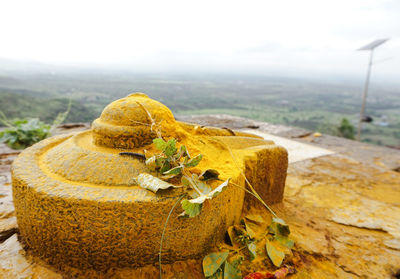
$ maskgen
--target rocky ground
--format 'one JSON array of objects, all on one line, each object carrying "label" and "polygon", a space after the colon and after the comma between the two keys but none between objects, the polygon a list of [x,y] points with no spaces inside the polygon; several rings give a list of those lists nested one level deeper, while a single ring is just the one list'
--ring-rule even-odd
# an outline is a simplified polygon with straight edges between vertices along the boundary
[{"label": "rocky ground", "polygon": [[[324,135],[321,136],[310,131],[283,126],[279,126],[228,116],[201,116],[199,117],[180,117],[181,120],[197,123],[201,125],[225,127],[231,129],[251,130],[267,138],[271,135],[288,148],[289,153],[296,153],[300,148],[301,154],[291,157],[283,202],[273,207],[277,212],[290,226],[295,243],[294,256],[296,263],[297,273],[287,278],[400,278],[400,172],[400,150],[384,148]],[[25,252],[18,240],[18,230],[12,201],[10,179],[10,164],[19,153],[2,145],[0,149],[0,278],[158,278],[158,267],[147,266],[137,270],[110,270],[105,275],[95,271],[81,271],[68,268],[64,270],[56,270]],[[163,278],[202,278],[201,261],[192,260],[163,266],[165,274]],[[88,129],[87,125],[59,128],[59,133]]]}]

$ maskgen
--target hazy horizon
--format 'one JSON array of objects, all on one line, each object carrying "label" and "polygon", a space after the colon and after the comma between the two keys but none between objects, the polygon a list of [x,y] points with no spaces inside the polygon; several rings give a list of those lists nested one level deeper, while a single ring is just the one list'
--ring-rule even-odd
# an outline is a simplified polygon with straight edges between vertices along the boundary
[{"label": "hazy horizon", "polygon": [[330,3],[323,1],[310,0],[298,2],[294,1],[252,1],[245,4],[233,1],[203,1],[199,3],[184,1],[148,1],[144,2],[115,1],[111,4],[103,1],[79,1],[57,2],[40,0],[35,2],[21,1],[3,3],[0,24],[2,39],[0,46],[0,58],[13,60],[34,62],[45,66],[81,69],[113,69],[143,72],[196,72],[256,74],[297,77],[328,76],[364,79],[369,53],[355,50],[374,39],[387,37],[391,39],[375,51],[376,64],[373,69],[373,81],[391,80],[397,83],[400,64],[397,55],[400,51],[400,1],[337,1]]}]

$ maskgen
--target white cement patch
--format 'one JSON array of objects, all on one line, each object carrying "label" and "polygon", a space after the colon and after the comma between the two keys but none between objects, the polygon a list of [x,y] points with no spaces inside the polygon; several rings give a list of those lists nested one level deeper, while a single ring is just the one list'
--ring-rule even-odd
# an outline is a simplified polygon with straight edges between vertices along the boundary
[{"label": "white cement patch", "polygon": [[267,140],[271,140],[275,142],[275,144],[283,147],[288,150],[289,163],[292,163],[304,160],[318,157],[326,155],[334,154],[336,152],[326,149],[299,142],[285,138],[273,135],[263,132],[250,129],[244,129],[240,131],[254,134],[262,137]]}]

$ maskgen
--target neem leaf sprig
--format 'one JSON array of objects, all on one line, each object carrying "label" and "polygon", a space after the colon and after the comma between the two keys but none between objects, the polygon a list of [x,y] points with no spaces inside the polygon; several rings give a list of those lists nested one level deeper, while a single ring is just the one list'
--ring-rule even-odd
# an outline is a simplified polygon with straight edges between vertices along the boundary
[{"label": "neem leaf sprig", "polygon": [[[181,175],[181,183],[187,190],[190,199],[182,199],[181,204],[184,212],[179,216],[186,217],[194,217],[200,214],[204,202],[215,197],[225,189],[229,183],[229,178],[213,190],[205,181],[213,179],[218,179],[219,174],[218,171],[211,169],[206,170],[199,176],[190,173],[189,169],[197,166],[203,158],[202,154],[191,157],[185,145],[181,145],[179,149],[176,146],[176,139],[170,139],[166,141],[161,138],[157,138],[152,141],[154,145],[161,153],[155,155],[150,157],[146,160],[146,164],[150,170],[156,171],[160,173],[162,178],[167,180]],[[157,192],[158,189],[163,189],[170,188],[164,183],[160,183],[156,178],[145,180],[156,182],[150,188],[148,184],[143,183],[144,179],[139,175],[137,179],[139,186]],[[146,174],[146,178],[151,175]],[[174,185],[169,184],[171,188]]]}]

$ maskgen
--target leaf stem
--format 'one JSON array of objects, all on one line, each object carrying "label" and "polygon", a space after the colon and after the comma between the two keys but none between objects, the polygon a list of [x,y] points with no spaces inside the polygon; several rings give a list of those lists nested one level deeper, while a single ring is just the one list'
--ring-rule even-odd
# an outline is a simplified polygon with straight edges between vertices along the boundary
[{"label": "leaf stem", "polygon": [[9,127],[11,128],[15,128],[9,121],[5,115],[1,110],[0,112],[0,122],[4,124],[4,125]]},{"label": "leaf stem", "polygon": [[200,196],[204,194],[202,193],[201,192],[198,188],[195,182],[193,180],[193,184],[191,181],[191,184],[196,192],[197,192]]},{"label": "leaf stem", "polygon": [[72,99],[69,99],[69,104],[68,102],[67,110],[64,112],[58,114],[54,120],[49,131],[50,134],[52,134],[58,125],[59,125],[63,122],[64,122],[68,115],[70,111],[72,103]]},{"label": "leaf stem", "polygon": [[201,192],[198,188],[196,184],[190,177],[190,175],[188,175],[188,173],[184,168],[183,172],[183,176],[184,174],[187,178],[188,176],[188,180],[193,189],[197,192],[200,196],[204,194],[202,193]]},{"label": "leaf stem", "polygon": [[[237,161],[230,147],[225,143],[217,139],[220,142],[227,148],[231,156],[236,167],[244,178],[251,191],[251,192],[246,189],[243,187],[237,184],[235,185],[249,193],[259,200],[271,213],[274,217],[279,218],[275,213],[263,200],[255,190],[245,175],[240,167],[238,166]],[[236,184],[232,182],[230,182],[233,184]]]},{"label": "leaf stem", "polygon": [[245,245],[244,246],[238,249],[233,250],[232,252],[234,253],[238,253],[242,250],[248,247]]},{"label": "leaf stem", "polygon": [[163,242],[167,225],[171,216],[173,211],[177,205],[182,199],[186,194],[182,194],[175,203],[172,207],[170,211],[164,224],[164,225],[160,242],[159,257],[159,278],[162,279],[162,254]]},{"label": "leaf stem", "polygon": [[8,119],[2,111],[0,111],[0,122],[4,124],[6,126],[14,130],[13,132],[17,133],[21,138],[25,137],[25,135],[24,133],[20,131],[19,127],[13,125],[13,123],[8,120]]},{"label": "leaf stem", "polygon": [[253,196],[263,204],[270,212],[274,217],[279,218],[274,212],[262,199],[259,195],[256,195],[250,191],[246,189],[240,185],[236,183],[232,182],[230,182],[232,185],[243,190]]},{"label": "leaf stem", "polygon": [[146,126],[151,126],[151,124],[146,123],[138,121],[132,120],[130,119],[129,121],[132,123],[140,124]]}]

